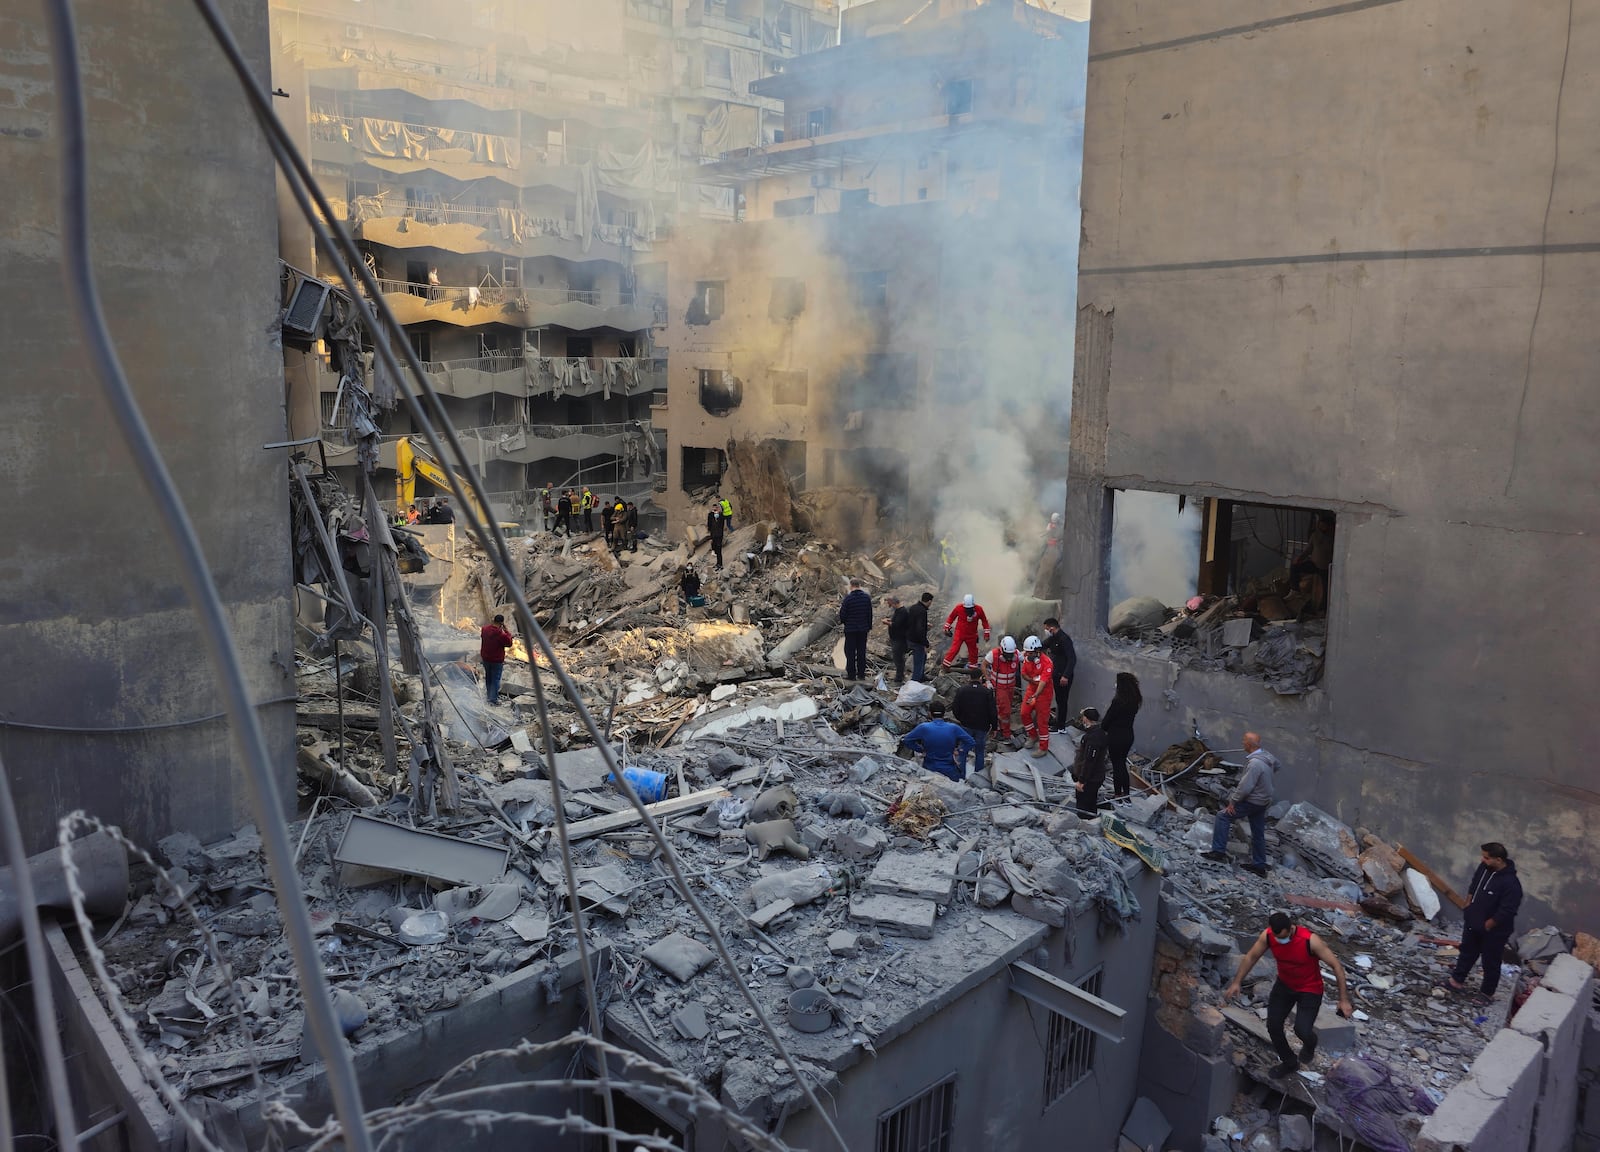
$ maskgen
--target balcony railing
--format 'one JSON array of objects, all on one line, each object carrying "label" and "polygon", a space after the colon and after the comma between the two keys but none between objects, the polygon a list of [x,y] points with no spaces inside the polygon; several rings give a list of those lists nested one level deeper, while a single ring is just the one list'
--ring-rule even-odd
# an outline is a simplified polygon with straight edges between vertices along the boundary
[{"label": "balcony railing", "polygon": [[657,295],[622,291],[604,291],[552,288],[520,288],[495,285],[456,285],[417,283],[413,281],[381,278],[376,282],[384,295],[412,295],[433,301],[459,300],[462,296],[477,292],[477,303],[491,305],[523,300],[536,304],[556,305],[574,302],[609,308],[624,307],[660,310],[665,308],[665,298]]},{"label": "balcony railing", "polygon": [[[350,204],[349,216],[355,222],[377,219],[405,219],[435,225],[462,223],[506,231],[521,240],[547,236],[555,236],[575,241],[579,239],[575,222],[562,217],[538,216],[517,210],[515,218],[508,217],[497,207],[445,203],[424,204],[403,200],[396,195],[357,196]],[[621,246],[632,246],[634,242],[649,239],[645,234],[627,225],[594,224],[594,235],[600,242]]]}]

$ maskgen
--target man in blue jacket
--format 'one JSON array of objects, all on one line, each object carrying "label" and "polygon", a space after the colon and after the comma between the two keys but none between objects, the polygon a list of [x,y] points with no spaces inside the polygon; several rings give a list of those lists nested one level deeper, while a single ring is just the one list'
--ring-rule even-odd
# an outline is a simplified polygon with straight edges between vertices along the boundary
[{"label": "man in blue jacket", "polygon": [[1481,859],[1468,888],[1469,902],[1463,911],[1464,925],[1457,963],[1447,985],[1456,992],[1466,992],[1465,979],[1481,955],[1483,966],[1482,996],[1491,999],[1498,985],[1504,947],[1515,930],[1515,918],[1524,894],[1515,867],[1504,845],[1498,842],[1481,844]]},{"label": "man in blue jacket", "polygon": [[843,600],[839,612],[839,620],[844,630],[846,670],[844,676],[852,682],[866,678],[867,639],[872,627],[873,612],[871,598],[863,589],[860,579],[852,578],[849,582],[850,590]]},{"label": "man in blue jacket", "polygon": [[945,707],[941,702],[935,701],[929,704],[930,719],[918,725],[902,737],[901,743],[914,752],[921,752],[924,756],[924,768],[931,772],[937,772],[957,781],[964,780],[967,754],[974,748],[974,739],[964,728],[945,719]]}]

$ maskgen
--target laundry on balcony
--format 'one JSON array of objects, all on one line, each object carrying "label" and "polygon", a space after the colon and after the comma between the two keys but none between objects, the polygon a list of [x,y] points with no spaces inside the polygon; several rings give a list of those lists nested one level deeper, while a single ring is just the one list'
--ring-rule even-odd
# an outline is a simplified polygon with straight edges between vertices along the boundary
[{"label": "laundry on balcony", "polygon": [[528,387],[531,395],[540,395],[547,391],[555,397],[560,397],[571,391],[591,389],[595,381],[594,372],[586,358],[527,357],[525,361]]},{"label": "laundry on balcony", "polygon": [[[337,135],[367,154],[398,159],[423,160],[457,160],[512,167],[518,163],[516,142],[508,137],[470,131],[404,123],[399,121],[368,117],[361,117],[332,124],[319,122],[319,135],[326,135],[337,129]],[[444,156],[447,151],[456,155]]]}]

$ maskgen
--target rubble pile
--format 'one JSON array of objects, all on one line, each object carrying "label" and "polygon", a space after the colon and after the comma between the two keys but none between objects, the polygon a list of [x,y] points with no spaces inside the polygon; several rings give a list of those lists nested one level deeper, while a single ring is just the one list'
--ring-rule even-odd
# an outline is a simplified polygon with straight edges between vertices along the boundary
[{"label": "rubble pile", "polygon": [[1110,611],[1107,629],[1112,647],[1134,648],[1185,669],[1223,670],[1261,679],[1278,694],[1297,695],[1321,681],[1327,636],[1325,618],[1305,593],[1288,590],[1288,570],[1280,570],[1252,584],[1252,591],[1242,596],[1196,597],[1183,607],[1175,610],[1150,597],[1136,597],[1120,602]]},{"label": "rubble pile", "polygon": [[[1583,936],[1565,940],[1554,928],[1527,933],[1517,943],[1522,969],[1508,963],[1493,1004],[1479,1004],[1440,986],[1457,956],[1458,928],[1444,926],[1438,893],[1407,852],[1365,829],[1349,827],[1311,804],[1281,802],[1269,810],[1267,841],[1271,869],[1266,877],[1198,857],[1212,842],[1214,811],[1224,805],[1239,771],[1191,740],[1138,767],[1141,776],[1166,782],[1164,792],[1136,798],[1126,814],[1165,855],[1153,993],[1160,1025],[1204,1057],[1226,1056],[1261,1086],[1240,1096],[1234,1112],[1214,1127],[1214,1145],[1277,1150],[1312,1146],[1279,1133],[1277,1109],[1261,1107],[1269,1093],[1280,1092],[1316,1109],[1316,1123],[1331,1125],[1345,1138],[1365,1136],[1338,1118],[1351,1113],[1329,1106],[1337,1075],[1390,1077],[1403,1104],[1386,1117],[1408,1141],[1510,1015],[1519,984],[1525,991],[1556,953],[1585,945]],[[1348,1022],[1335,1014],[1332,986],[1317,1025],[1321,1039],[1316,1063],[1287,1080],[1271,1080],[1266,1071],[1278,1062],[1265,1032],[1266,999],[1276,974],[1270,953],[1253,968],[1238,1000],[1225,1004],[1220,996],[1273,911],[1285,910],[1323,938],[1345,967],[1356,1015]],[[1236,821],[1228,847],[1236,863],[1249,861],[1249,824]]]}]

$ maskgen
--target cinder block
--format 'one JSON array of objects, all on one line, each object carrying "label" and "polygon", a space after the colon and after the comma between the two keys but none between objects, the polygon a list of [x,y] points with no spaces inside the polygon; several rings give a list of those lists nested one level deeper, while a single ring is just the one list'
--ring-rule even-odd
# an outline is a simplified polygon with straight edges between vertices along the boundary
[{"label": "cinder block", "polygon": [[1354,1047],[1359,1038],[1357,1023],[1352,1019],[1347,1019],[1338,1015],[1334,1009],[1325,1005],[1318,1015],[1315,1027],[1318,1035],[1319,1051],[1330,1053],[1342,1052]]},{"label": "cinder block", "polygon": [[1543,1046],[1536,1040],[1508,1029],[1501,1029],[1480,1054],[1467,1078],[1456,1085],[1421,1129],[1414,1147],[1417,1152],[1496,1152],[1529,1147],[1539,1096]]},{"label": "cinder block", "polygon": [[1588,1005],[1541,985],[1528,999],[1511,1024],[1511,1029],[1542,1044],[1544,1050],[1542,1095],[1536,1115],[1534,1136],[1529,1152],[1568,1152],[1576,1128],[1578,1068],[1583,1028],[1588,1014]]},{"label": "cinder block", "polygon": [[1568,953],[1564,953],[1554,958],[1541,982],[1541,986],[1554,992],[1570,996],[1581,1004],[1588,1005],[1593,993],[1594,969],[1587,963]]}]

